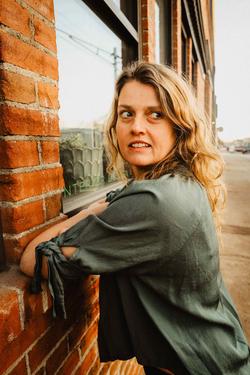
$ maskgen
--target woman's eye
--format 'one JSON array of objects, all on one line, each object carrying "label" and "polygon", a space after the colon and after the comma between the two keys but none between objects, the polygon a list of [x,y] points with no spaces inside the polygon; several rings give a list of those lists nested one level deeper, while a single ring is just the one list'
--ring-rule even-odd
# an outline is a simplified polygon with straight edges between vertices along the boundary
[{"label": "woman's eye", "polygon": [[121,118],[126,119],[130,118],[132,115],[133,114],[129,111],[121,111],[123,112],[119,112],[121,113],[119,114]]},{"label": "woman's eye", "polygon": [[161,112],[152,112],[150,115],[151,118],[154,119],[159,119],[163,117],[163,113]]}]

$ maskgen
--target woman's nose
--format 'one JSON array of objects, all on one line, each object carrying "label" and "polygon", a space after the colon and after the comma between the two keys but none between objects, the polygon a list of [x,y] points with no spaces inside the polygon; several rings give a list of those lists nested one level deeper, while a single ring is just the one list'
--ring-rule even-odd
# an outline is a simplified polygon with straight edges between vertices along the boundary
[{"label": "woman's nose", "polygon": [[146,126],[145,122],[145,118],[142,117],[144,116],[138,116],[140,115],[136,116],[135,116],[133,121],[132,123],[131,130],[134,134],[145,133]]}]

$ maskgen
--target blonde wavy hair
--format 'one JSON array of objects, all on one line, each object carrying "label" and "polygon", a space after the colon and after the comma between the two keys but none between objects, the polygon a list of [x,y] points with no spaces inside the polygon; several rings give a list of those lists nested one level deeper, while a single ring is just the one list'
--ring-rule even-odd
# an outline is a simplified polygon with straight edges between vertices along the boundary
[{"label": "blonde wavy hair", "polygon": [[[108,168],[108,172],[114,172],[120,179],[125,180],[127,179],[125,172],[126,161],[123,160],[119,150],[116,133],[116,125],[118,116],[117,111],[118,101],[120,93],[124,85],[131,80],[135,80],[143,84],[151,85],[155,90],[161,104],[162,110],[166,117],[172,121],[176,136],[176,142],[168,154],[162,160],[152,167],[150,171],[145,171],[144,179],[155,179],[167,173],[172,172],[181,167],[186,167],[201,185],[206,189],[212,211],[216,219],[220,210],[224,205],[226,192],[224,185],[220,178],[223,171],[224,163],[215,145],[213,133],[205,114],[198,103],[192,89],[182,76],[177,74],[172,68],[161,65],[145,62],[137,62],[125,68],[118,78],[115,87],[115,93],[111,113],[108,119],[106,127],[106,148],[109,161]],[[218,225],[219,220],[215,220]]]}]

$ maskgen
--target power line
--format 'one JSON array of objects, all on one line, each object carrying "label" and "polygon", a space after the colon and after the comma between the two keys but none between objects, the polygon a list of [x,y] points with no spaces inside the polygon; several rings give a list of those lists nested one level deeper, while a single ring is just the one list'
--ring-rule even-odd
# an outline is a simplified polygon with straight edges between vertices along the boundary
[{"label": "power line", "polygon": [[[113,65],[114,70],[114,74],[115,80],[117,77],[117,67],[119,63],[118,59],[122,60],[122,59],[117,53],[117,48],[115,47],[113,48],[113,52],[108,51],[104,49],[78,37],[68,33],[60,28],[56,28],[57,31],[67,36],[67,39],[63,38],[62,34],[60,37],[65,40],[69,42],[69,41],[77,44],[89,52],[97,56],[103,60],[107,63]],[[99,52],[104,53],[111,57],[113,61],[108,60],[106,57],[102,56]],[[93,48],[97,51],[95,52],[90,48]]]},{"label": "power line", "polygon": [[93,53],[96,57],[97,56],[103,60],[107,63],[109,64],[113,64],[112,62],[100,55],[98,55],[89,48],[87,46],[83,45],[78,42],[68,38],[66,38],[61,35],[60,34],[60,38],[61,38],[67,42],[72,44],[75,48],[75,44],[76,44],[83,48],[89,52],[93,55]]},{"label": "power line", "polygon": [[[80,43],[82,46],[81,42],[82,43],[96,49],[97,53],[95,54],[99,55],[99,51],[104,53],[110,56],[113,56],[114,54],[114,52],[111,53],[111,52],[100,47],[94,44],[80,38],[65,31],[59,28],[56,28],[56,30],[66,35],[71,39],[75,41]],[[122,60],[122,57],[117,54],[116,57]]]}]

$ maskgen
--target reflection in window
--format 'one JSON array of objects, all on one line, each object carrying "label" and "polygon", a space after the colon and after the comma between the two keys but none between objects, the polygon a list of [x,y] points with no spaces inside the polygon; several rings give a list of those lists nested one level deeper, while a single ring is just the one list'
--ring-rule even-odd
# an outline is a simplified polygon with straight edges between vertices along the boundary
[{"label": "reflection in window", "polygon": [[103,126],[111,104],[114,87],[114,82],[122,67],[122,42],[81,0],[70,1],[66,0],[55,0],[58,57],[59,63],[59,94],[60,106],[59,115],[61,132],[60,147],[61,162],[64,170],[65,188],[64,198],[80,194],[88,189],[103,185],[111,180],[105,173],[105,165],[106,161],[103,146]]}]

